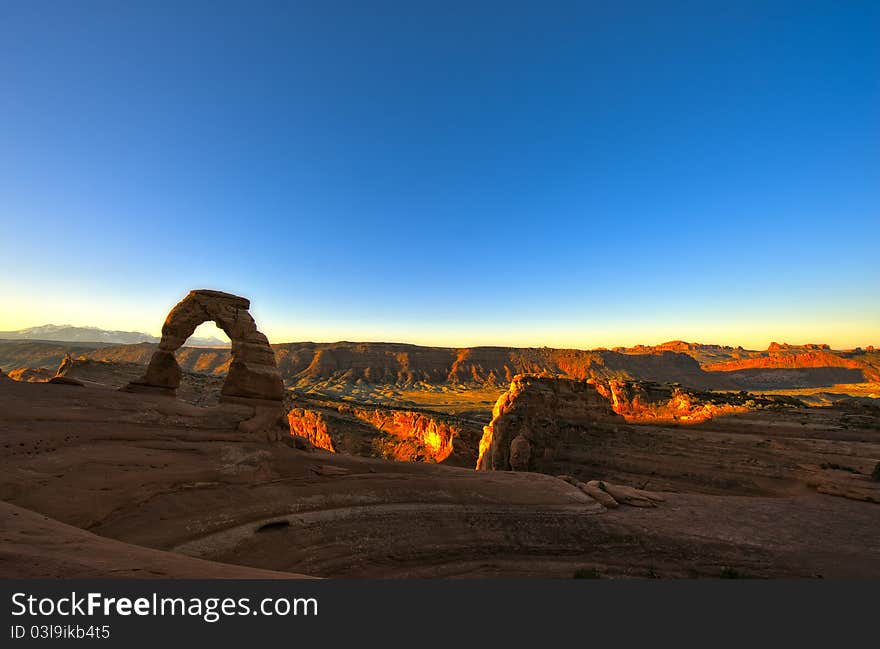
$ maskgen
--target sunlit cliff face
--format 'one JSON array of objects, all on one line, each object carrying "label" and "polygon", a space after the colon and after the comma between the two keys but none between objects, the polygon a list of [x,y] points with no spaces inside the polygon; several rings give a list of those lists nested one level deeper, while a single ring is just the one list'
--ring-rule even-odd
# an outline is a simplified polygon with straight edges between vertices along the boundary
[{"label": "sunlit cliff face", "polygon": [[422,459],[442,463],[453,451],[452,439],[458,433],[455,427],[429,416],[420,413],[404,411],[382,411],[355,409],[355,415],[374,426],[380,431],[386,434],[381,440],[379,449],[382,455],[394,460],[410,461]]},{"label": "sunlit cliff face", "polygon": [[314,446],[333,452],[344,450],[349,437],[368,435],[373,454],[392,460],[418,462],[443,462],[453,451],[453,440],[461,433],[456,426],[445,421],[419,412],[392,410],[382,410],[344,405],[338,408],[338,416],[326,417],[322,411],[308,408],[294,408],[289,411],[288,418],[291,434],[308,439]]},{"label": "sunlit cliff face", "polygon": [[443,441],[439,433],[435,431],[428,431],[423,435],[422,441],[425,446],[433,455],[438,456],[443,445]]},{"label": "sunlit cliff face", "polygon": [[719,416],[749,411],[747,404],[715,403],[704,401],[679,388],[672,389],[660,387],[654,388],[633,381],[595,381],[597,391],[610,402],[615,412],[621,415],[630,423],[698,423]]},{"label": "sunlit cliff face", "polygon": [[334,453],[336,452],[329,432],[328,425],[322,414],[313,410],[298,408],[289,410],[288,419],[291,435],[305,438],[314,446]]}]

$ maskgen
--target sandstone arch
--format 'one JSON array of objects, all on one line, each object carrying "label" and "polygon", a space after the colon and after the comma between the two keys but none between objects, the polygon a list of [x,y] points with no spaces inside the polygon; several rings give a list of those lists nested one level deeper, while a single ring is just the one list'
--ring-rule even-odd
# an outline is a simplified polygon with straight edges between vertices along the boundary
[{"label": "sandstone arch", "polygon": [[281,402],[284,394],[283,382],[273,352],[265,335],[260,332],[249,312],[250,302],[246,298],[214,290],[201,289],[192,291],[170,311],[162,328],[162,337],[158,348],[152,357],[144,377],[128,385],[129,390],[144,390],[175,395],[181,379],[181,371],[174,354],[192,334],[199,325],[212,320],[231,339],[231,362],[226,380],[221,391],[221,401],[242,401],[261,400]]}]

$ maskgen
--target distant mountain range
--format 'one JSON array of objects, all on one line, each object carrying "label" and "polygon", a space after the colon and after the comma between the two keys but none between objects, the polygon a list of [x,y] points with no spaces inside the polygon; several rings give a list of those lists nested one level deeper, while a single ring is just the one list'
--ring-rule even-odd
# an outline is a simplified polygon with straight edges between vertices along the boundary
[{"label": "distant mountain range", "polygon": [[[146,342],[154,343],[159,342],[159,338],[146,333],[141,332],[106,330],[95,327],[78,327],[70,325],[61,325],[47,324],[40,326],[32,327],[15,331],[0,331],[0,340],[33,340],[63,342],[92,342],[114,344],[136,344]],[[191,337],[185,345],[192,347],[228,347],[230,344],[213,337]]]}]

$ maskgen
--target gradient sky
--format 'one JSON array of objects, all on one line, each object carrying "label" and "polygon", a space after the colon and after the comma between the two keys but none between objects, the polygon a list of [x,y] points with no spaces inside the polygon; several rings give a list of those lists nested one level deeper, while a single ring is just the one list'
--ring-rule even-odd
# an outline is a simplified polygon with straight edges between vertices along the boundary
[{"label": "gradient sky", "polygon": [[880,3],[874,2],[297,2],[185,3],[3,1],[0,8],[0,331],[53,322],[158,332],[169,308],[191,288],[216,288],[249,296],[257,322],[273,341],[390,340],[452,345],[498,344],[589,347],[654,343],[676,338],[765,348],[770,341],[825,342],[840,347],[880,343]]}]

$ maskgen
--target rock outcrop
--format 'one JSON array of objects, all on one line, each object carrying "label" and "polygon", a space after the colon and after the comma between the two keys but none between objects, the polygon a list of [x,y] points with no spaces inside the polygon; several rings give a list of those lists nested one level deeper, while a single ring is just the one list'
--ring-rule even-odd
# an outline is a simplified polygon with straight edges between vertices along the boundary
[{"label": "rock outcrop", "polygon": [[353,404],[301,397],[293,402],[287,416],[291,435],[306,439],[314,446],[329,451],[384,458],[392,460],[418,462],[441,462],[472,467],[476,457],[476,451],[480,425],[438,413]]},{"label": "rock outcrop", "polygon": [[623,485],[613,484],[607,481],[593,480],[585,483],[569,475],[556,476],[574,486],[606,508],[616,508],[621,504],[639,507],[655,507],[658,503],[665,502],[665,497],[657,493]]},{"label": "rock outcrop", "polygon": [[587,483],[587,488],[599,489],[607,493],[620,503],[638,507],[655,507],[657,502],[664,502],[665,498],[653,492],[633,488],[628,486],[614,484],[604,481],[593,480]]},{"label": "rock outcrop", "polygon": [[797,398],[776,395],[757,395],[744,392],[719,393],[694,391],[677,385],[661,384],[645,381],[612,380],[595,380],[596,389],[610,402],[612,408],[629,422],[638,423],[698,423],[719,416],[746,412],[759,409],[804,406]]},{"label": "rock outcrop", "polygon": [[284,387],[274,354],[265,335],[260,332],[249,312],[250,302],[245,298],[218,291],[201,289],[192,291],[170,311],[162,329],[162,337],[158,347],[152,356],[143,377],[128,384],[125,389],[129,391],[147,391],[174,396],[181,382],[182,372],[175,355],[200,324],[211,320],[231,339],[231,359],[227,376],[220,393],[220,401],[246,404],[254,407],[253,417],[239,423],[239,430],[248,433],[266,432],[268,439],[280,439],[286,428],[282,406]]},{"label": "rock outcrop", "polygon": [[232,341],[231,360],[227,377],[221,392],[221,400],[257,399],[281,402],[284,392],[283,383],[275,361],[275,356],[265,335],[260,332],[249,312],[250,302],[245,298],[217,291],[193,290],[171,310],[163,326],[161,340],[149,363],[146,373],[142,378],[129,384],[131,390],[143,389],[174,394],[180,383],[181,369],[174,355],[200,324],[212,320]]},{"label": "rock outcrop", "polygon": [[81,381],[77,379],[64,376],[57,375],[49,379],[48,383],[58,385],[68,385],[72,386],[83,387],[85,384]]},{"label": "rock outcrop", "polygon": [[291,436],[306,439],[313,446],[334,453],[338,452],[330,431],[332,424],[329,417],[320,410],[296,407],[289,410],[287,416]]},{"label": "rock outcrop", "polygon": [[567,379],[521,375],[514,378],[509,389],[496,402],[491,423],[484,427],[476,469],[481,470],[508,470],[550,472],[567,447],[576,447],[583,443],[580,432],[602,428],[611,430],[626,422],[623,417],[614,412],[609,401],[589,382]]},{"label": "rock outcrop", "polygon": [[[129,383],[140,380],[144,371],[144,365],[130,362],[101,361],[88,358],[71,356],[64,360],[55,375],[76,379],[88,386],[115,389],[125,388]],[[223,377],[193,372],[182,368],[180,384],[176,391],[177,398],[197,406],[210,406],[218,402],[223,383]]]},{"label": "rock outcrop", "polygon": [[[684,353],[625,354],[607,350],[492,347],[457,348],[426,347],[403,343],[355,342],[316,343],[298,342],[271,345],[285,384],[301,388],[359,383],[408,387],[432,386],[491,387],[505,388],[517,374],[536,374],[576,379],[625,377],[662,382],[677,382],[694,387],[731,390],[738,386],[726,384],[723,374],[702,372],[698,362]],[[0,343],[0,362],[9,367],[57,367],[68,347],[52,343],[16,343]],[[209,374],[226,374],[233,356],[229,349],[202,347],[184,347],[175,352],[180,369]],[[158,347],[154,342],[132,345],[92,346],[77,344],[77,355],[101,361],[148,363]]]},{"label": "rock outcrop", "polygon": [[47,382],[56,374],[47,368],[38,367],[40,368],[18,368],[10,371],[8,377],[14,380],[22,382]]}]

